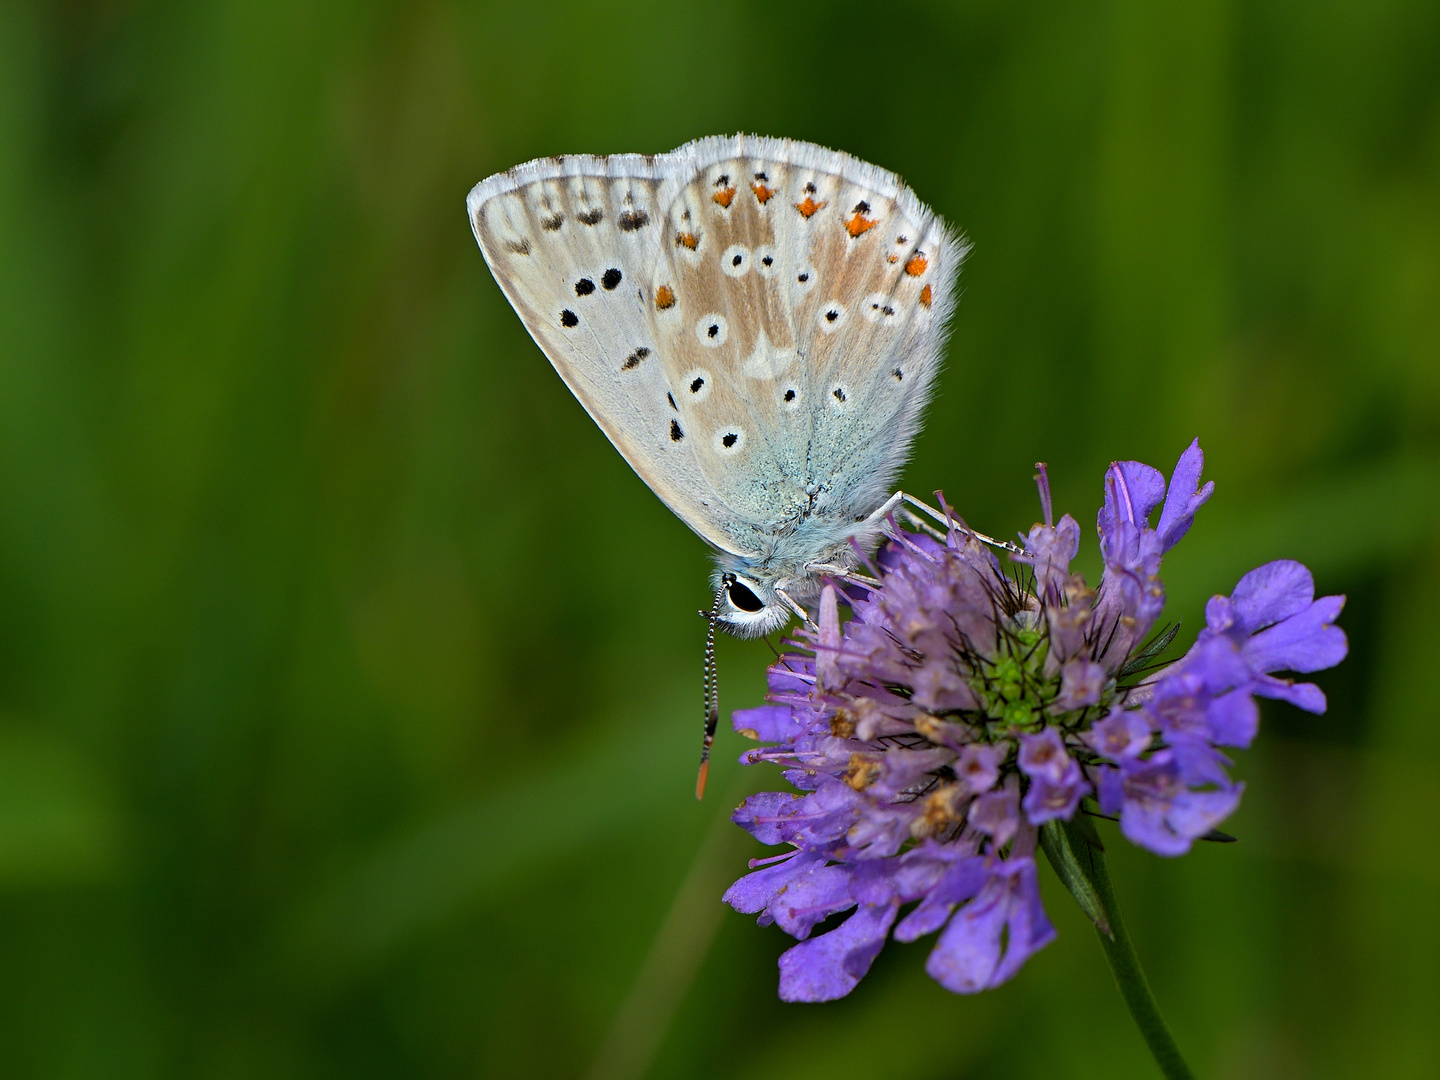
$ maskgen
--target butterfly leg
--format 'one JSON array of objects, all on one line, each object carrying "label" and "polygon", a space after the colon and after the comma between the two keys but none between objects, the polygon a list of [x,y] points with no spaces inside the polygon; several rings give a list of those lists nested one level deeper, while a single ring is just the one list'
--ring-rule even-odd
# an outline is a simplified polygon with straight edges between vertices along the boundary
[{"label": "butterfly leg", "polygon": [[792,598],[784,589],[776,588],[774,593],[797,614],[805,624],[808,629],[818,633],[819,628],[810,617],[805,608]]},{"label": "butterfly leg", "polygon": [[934,529],[922,523],[921,519],[909,509],[917,509],[948,529],[957,527],[971,534],[978,540],[990,546],[1016,554],[1022,550],[1018,545],[1009,542],[997,540],[973,529],[947,512],[942,513],[923,501],[903,491],[897,491],[879,508],[866,519],[864,526],[878,525],[899,507],[903,508],[907,514],[929,532],[934,533]]},{"label": "butterfly leg", "polygon": [[850,583],[860,585],[868,589],[874,589],[881,584],[878,579],[856,572],[852,569],[829,563],[808,563],[804,568],[807,573],[827,576]]}]

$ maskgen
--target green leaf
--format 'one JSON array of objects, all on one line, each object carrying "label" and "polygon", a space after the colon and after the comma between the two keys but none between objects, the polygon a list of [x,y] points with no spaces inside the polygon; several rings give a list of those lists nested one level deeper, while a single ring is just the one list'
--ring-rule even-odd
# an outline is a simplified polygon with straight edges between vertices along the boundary
[{"label": "green leaf", "polygon": [[[1105,936],[1113,937],[1099,894],[1087,871],[1090,864],[1089,852],[1084,849],[1090,839],[1083,834],[1086,827],[1094,835],[1094,826],[1082,815],[1077,815],[1078,824],[1072,822],[1069,830],[1062,821],[1052,820],[1042,824],[1040,831],[1040,843],[1057,875],[1075,898],[1079,906]],[[1099,850],[1098,838],[1095,833],[1095,843]]]}]

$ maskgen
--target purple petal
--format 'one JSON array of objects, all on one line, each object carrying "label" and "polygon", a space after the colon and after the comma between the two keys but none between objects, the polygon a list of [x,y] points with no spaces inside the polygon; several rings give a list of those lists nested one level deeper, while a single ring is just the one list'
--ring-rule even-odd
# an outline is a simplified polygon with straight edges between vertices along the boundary
[{"label": "purple petal", "polygon": [[1107,766],[1094,766],[1091,771],[1097,791],[1097,797],[1102,813],[1110,815],[1118,814],[1123,804],[1124,796],[1124,779],[1120,769]]},{"label": "purple petal", "polygon": [[1054,782],[1044,776],[1033,778],[1022,804],[1030,823],[1037,826],[1054,819],[1067,820],[1073,816],[1082,797],[1090,792],[1090,786],[1083,778],[1080,768],[1072,761],[1065,777],[1060,782]]},{"label": "purple petal", "polygon": [[1231,814],[1239,802],[1244,788],[1243,783],[1237,783],[1232,788],[1202,791],[1191,791],[1175,800],[1168,817],[1169,826],[1179,835],[1198,839],[1207,833]]},{"label": "purple petal", "polygon": [[1029,564],[1033,567],[1036,581],[1036,594],[1050,602],[1058,602],[1069,574],[1070,563],[1078,552],[1081,529],[1074,518],[1066,513],[1057,525],[1035,525],[1025,537],[1025,553],[1015,557],[1015,561]]},{"label": "purple petal", "polygon": [[[1228,790],[1233,785],[1226,770],[1229,761],[1215,747],[1201,740],[1186,739],[1178,741],[1166,753],[1174,765],[1174,772],[1182,784],[1191,787],[1204,787],[1211,786]],[[1158,755],[1154,760],[1161,760]]]},{"label": "purple petal", "polygon": [[957,993],[973,993],[999,985],[1015,974],[1029,956],[1055,938],[1055,933],[1040,904],[1034,859],[1021,857],[1000,864],[978,896],[952,918],[926,962],[926,971],[947,989]]},{"label": "purple petal", "polygon": [[1234,607],[1229,597],[1221,595],[1213,595],[1207,603],[1205,611],[1207,627],[1218,634],[1222,634],[1230,630],[1235,624],[1237,619]]},{"label": "purple petal", "polygon": [[763,742],[788,742],[802,734],[804,729],[797,720],[793,709],[787,705],[765,705],[757,707],[732,711],[732,724],[735,731],[744,736]]},{"label": "purple petal", "polygon": [[779,957],[781,1000],[794,1002],[816,1002],[834,1000],[845,996],[858,984],[882,946],[900,905],[896,901],[884,906],[863,905],[837,928],[793,947]]},{"label": "purple petal", "polygon": [[813,927],[833,914],[855,906],[856,900],[851,896],[849,867],[839,865],[827,865],[814,868],[787,883],[769,905],[770,912],[779,926],[793,937],[802,940],[809,936]]},{"label": "purple petal", "polygon": [[[824,865],[827,860],[824,854],[810,852],[795,852],[792,857],[745,875],[732,884],[721,899],[738,912],[750,914],[763,913],[793,880]],[[773,916],[762,915],[762,923],[767,924],[773,920]]]},{"label": "purple petal", "polygon": [[1064,711],[1076,710],[1098,702],[1108,679],[1107,671],[1098,663],[1078,657],[1073,657],[1065,662],[1061,670],[1061,690],[1054,704],[1057,709]]},{"label": "purple petal", "polygon": [[764,844],[775,845],[783,842],[779,824],[789,812],[798,807],[800,800],[791,792],[762,792],[750,796],[732,813],[731,821],[748,831]]},{"label": "purple petal", "polygon": [[1259,710],[1251,695],[1249,688],[1239,688],[1212,699],[1206,708],[1206,717],[1212,741],[1219,745],[1247,748],[1253,740],[1258,729]]},{"label": "purple petal", "polygon": [[1213,495],[1214,482],[1207,482],[1204,487],[1197,490],[1203,468],[1204,458],[1197,437],[1182,454],[1172,475],[1159,524],[1156,530],[1160,537],[1163,550],[1168,551],[1189,531],[1196,511]]},{"label": "purple petal", "polygon": [[1231,596],[1239,629],[1247,635],[1263,628],[1304,610],[1313,600],[1314,592],[1313,577],[1304,564],[1291,560],[1276,560],[1250,571],[1237,584]]},{"label": "purple petal", "polygon": [[1116,523],[1123,522],[1142,527],[1148,526],[1148,516],[1165,496],[1166,486],[1164,475],[1149,465],[1136,461],[1125,461],[1112,464],[1105,477],[1105,501],[1097,524],[1102,534],[1112,530]]},{"label": "purple petal", "polygon": [[1061,782],[1074,764],[1068,754],[1064,743],[1054,728],[1046,728],[1038,733],[1021,736],[1018,763],[1021,770],[1030,777],[1047,779],[1056,783]]},{"label": "purple petal", "polygon": [[[1124,779],[1124,799],[1120,815],[1122,833],[1132,842],[1162,856],[1176,856],[1187,853],[1195,839],[1202,836],[1232,812],[1239,800],[1244,785],[1230,784],[1222,768],[1222,758],[1209,746],[1199,742],[1186,742],[1169,751],[1157,752],[1150,760],[1128,769]],[[1210,789],[1195,791],[1186,785],[1193,783],[1211,785]]]},{"label": "purple petal", "polygon": [[1327,704],[1325,695],[1319,687],[1311,683],[1295,683],[1290,680],[1265,675],[1257,678],[1253,686],[1254,693],[1267,698],[1283,700],[1304,710],[1318,715],[1326,712]]},{"label": "purple petal", "polygon": [[971,792],[979,794],[990,790],[998,779],[1000,767],[1008,753],[1008,743],[989,744],[972,743],[963,747],[958,760],[953,767],[957,777],[965,782]]},{"label": "purple petal", "polygon": [[830,777],[822,777],[819,786],[809,794],[789,804],[781,804],[779,819],[775,824],[779,835],[779,840],[766,840],[754,829],[749,829],[757,838],[768,843],[788,842],[803,847],[823,846],[840,839],[855,822],[863,802],[862,797],[844,782]]},{"label": "purple petal", "polygon": [[1013,977],[1029,957],[1056,938],[1057,933],[1045,913],[1039,892],[1037,871],[1033,859],[1025,859],[1012,888],[1012,903],[1007,921],[1008,941],[1004,958],[992,977],[991,986],[997,986]]},{"label": "purple petal", "polygon": [[939,929],[948,919],[956,904],[969,900],[977,894],[988,879],[987,860],[981,857],[974,856],[961,860],[950,867],[937,885],[897,927],[894,935],[897,941],[908,942]]},{"label": "purple petal", "polygon": [[[951,867],[976,849],[978,845],[961,842],[941,845],[932,840],[926,840],[919,847],[913,848],[897,860],[899,865],[891,875],[895,894],[905,903],[929,895],[937,886]],[[868,893],[856,893],[865,902],[879,902],[870,898]]]},{"label": "purple petal", "polygon": [[1336,665],[1347,655],[1348,643],[1344,631],[1332,624],[1344,606],[1345,596],[1328,596],[1314,602],[1305,609],[1254,635],[1243,647],[1244,658],[1257,672],[1266,673],[1282,670],[1310,673]]},{"label": "purple petal", "polygon": [[988,792],[976,798],[972,803],[968,815],[970,824],[991,837],[995,848],[1003,847],[1015,834],[1019,826],[1018,813],[1018,788],[1017,779],[1013,774],[1002,788]]},{"label": "purple petal", "polygon": [[1105,719],[1094,724],[1081,738],[1098,753],[1115,761],[1136,758],[1149,747],[1152,740],[1151,728],[1136,711],[1117,706]]}]

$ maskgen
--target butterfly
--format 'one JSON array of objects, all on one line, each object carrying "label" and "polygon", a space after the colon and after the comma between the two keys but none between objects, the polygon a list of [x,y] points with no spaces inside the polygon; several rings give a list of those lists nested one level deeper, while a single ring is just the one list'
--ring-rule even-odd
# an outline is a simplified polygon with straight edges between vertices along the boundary
[{"label": "butterfly", "polygon": [[590,416],[654,493],[714,551],[716,566],[707,659],[707,742],[714,736],[713,634],[716,623],[740,637],[763,636],[815,604],[825,574],[850,568],[904,496],[892,487],[914,440],[940,364],[966,244],[894,174],[850,156],[806,142],[739,135],[703,138],[661,155],[563,156],[537,159],[481,181],[467,196],[468,217],[487,264],[528,331]]}]

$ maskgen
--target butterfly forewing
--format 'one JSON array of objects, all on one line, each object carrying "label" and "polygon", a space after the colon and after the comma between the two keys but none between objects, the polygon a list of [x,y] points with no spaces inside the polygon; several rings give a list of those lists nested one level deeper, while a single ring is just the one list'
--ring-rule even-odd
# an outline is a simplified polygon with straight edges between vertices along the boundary
[{"label": "butterfly forewing", "polygon": [[610,158],[573,157],[532,162],[485,181],[470,193],[469,210],[476,237],[501,287],[529,331],[579,401],[629,463],[678,516],[715,547],[735,551],[733,543],[712,525],[725,514],[706,494],[706,482],[688,445],[672,437],[677,413],[666,375],[658,360],[648,283],[661,251],[657,193],[662,184],[647,159],[634,155]]},{"label": "butterfly forewing", "polygon": [[811,144],[742,137],[700,140],[665,156],[542,159],[485,181],[469,196],[472,223],[488,262],[527,327],[580,401],[642,478],[703,538],[719,549],[746,556],[768,549],[772,537],[862,518],[885,498],[917,428],[938,362],[964,247],[891,173]]}]

